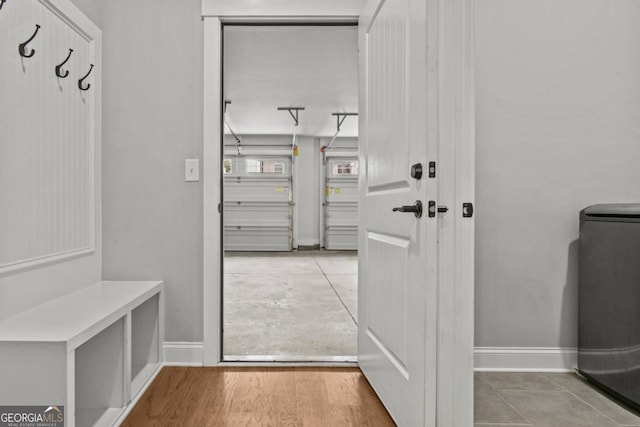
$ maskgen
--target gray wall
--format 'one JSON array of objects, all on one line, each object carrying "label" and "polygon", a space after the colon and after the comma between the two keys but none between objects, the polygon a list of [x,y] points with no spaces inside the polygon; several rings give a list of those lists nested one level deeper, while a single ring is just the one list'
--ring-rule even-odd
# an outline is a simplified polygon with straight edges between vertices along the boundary
[{"label": "gray wall", "polygon": [[[578,210],[592,203],[637,201],[640,197],[640,169],[636,165],[640,155],[640,51],[636,48],[640,35],[640,4],[635,0],[477,0],[477,209],[476,346],[576,346],[576,323]],[[200,0],[176,2],[74,0],[103,29],[104,45],[104,246],[104,278],[161,278],[167,282],[167,341],[200,341],[202,337],[202,184],[183,182],[183,158],[202,156],[202,24],[199,16]]]},{"label": "gray wall", "polygon": [[101,28],[100,0],[70,0],[95,24]]},{"label": "gray wall", "polygon": [[478,0],[476,30],[477,122],[476,346],[576,347],[577,343],[577,265],[578,211],[589,204],[613,202],[638,202],[640,198],[640,53],[637,47],[640,36],[640,3],[635,0]]},{"label": "gray wall", "polygon": [[202,183],[184,183],[184,158],[202,158],[203,58],[203,27],[200,15],[201,0],[162,2],[147,0],[114,0],[100,2],[100,17],[103,34],[104,67],[103,146],[103,279],[163,279],[166,285],[166,341],[202,341],[202,307],[203,205]]}]

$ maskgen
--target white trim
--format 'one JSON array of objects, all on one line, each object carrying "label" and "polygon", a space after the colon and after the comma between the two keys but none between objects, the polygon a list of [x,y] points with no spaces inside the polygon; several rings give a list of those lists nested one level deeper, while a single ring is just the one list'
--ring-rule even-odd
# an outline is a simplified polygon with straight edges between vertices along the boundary
[{"label": "white trim", "polygon": [[[76,249],[61,253],[52,254],[26,260],[21,260],[1,265],[0,266],[0,277],[1,277],[19,272],[33,269],[37,267],[43,267],[60,263],[64,261],[69,261],[86,256],[92,255],[96,253],[95,245],[91,247]],[[95,231],[95,226],[91,228]]]},{"label": "white trim", "polygon": [[[245,0],[203,0],[204,40],[204,86],[203,177],[204,201],[203,205],[204,237],[203,260],[203,334],[204,350],[203,360],[205,366],[215,366],[222,360],[221,347],[221,264],[221,243],[220,228],[221,216],[218,212],[218,205],[221,201],[220,192],[221,163],[220,154],[222,89],[221,84],[222,63],[221,28],[222,22],[260,23],[267,22],[311,22],[333,23],[356,22],[360,11],[354,4],[363,4],[363,0],[356,0],[348,2],[341,0],[332,0],[328,2],[309,2],[304,5],[297,0],[285,0],[270,2],[258,7]],[[352,5],[347,10],[347,3]]]},{"label": "white trim", "polygon": [[221,280],[221,216],[218,210],[218,205],[221,201],[220,187],[221,181],[221,117],[222,92],[221,81],[222,66],[221,23],[219,18],[204,18],[204,94],[203,167],[204,214],[203,277],[203,332],[204,346],[202,362],[209,367],[221,362]]},{"label": "white trim", "polygon": [[476,347],[474,351],[474,371],[519,372],[572,372],[577,366],[577,358],[578,352],[576,348],[519,347]]},{"label": "white trim", "polygon": [[437,402],[438,426],[473,425],[474,401],[473,391],[474,349],[474,217],[464,219],[462,211],[463,203],[475,203],[475,98],[474,75],[474,0],[437,0],[429,22],[431,39],[436,40],[438,72],[438,82],[430,88],[432,93],[438,93],[439,107],[437,112],[439,189],[437,204],[449,207],[449,211],[440,217],[438,253],[438,369]]},{"label": "white trim", "polygon": [[326,23],[350,25],[357,24],[358,20],[358,15],[338,17],[340,16],[289,16],[285,17],[269,16],[249,16],[240,15],[238,16],[223,16],[219,17],[222,23],[231,25],[236,24],[245,24],[249,22],[252,24],[308,24],[322,24]]},{"label": "white trim", "polygon": [[252,17],[300,18],[319,17],[317,18],[335,17],[342,18],[347,17],[358,18],[366,0],[325,0],[321,1],[311,0],[274,0],[257,2],[253,0],[202,0],[202,16]]},{"label": "white trim", "polygon": [[203,366],[204,346],[202,342],[164,342],[162,349],[164,366]]},{"label": "white trim", "polygon": [[101,32],[101,31],[81,10],[77,8],[73,2],[69,0],[38,0],[42,5],[46,7],[60,18],[80,35],[88,42],[95,41]]},{"label": "white trim", "polygon": [[[474,371],[509,371],[532,372],[571,372],[577,367],[577,348],[521,347],[475,347],[474,352]],[[163,342],[163,357],[165,366],[203,366],[203,342]],[[229,363],[220,363],[229,366],[241,366],[234,362]],[[258,362],[257,366],[267,366],[262,362]],[[275,362],[274,366],[282,366],[282,363]],[[349,366],[343,362],[336,366]],[[300,366],[307,366],[310,364],[302,362]],[[245,360],[251,366],[257,365]]]}]

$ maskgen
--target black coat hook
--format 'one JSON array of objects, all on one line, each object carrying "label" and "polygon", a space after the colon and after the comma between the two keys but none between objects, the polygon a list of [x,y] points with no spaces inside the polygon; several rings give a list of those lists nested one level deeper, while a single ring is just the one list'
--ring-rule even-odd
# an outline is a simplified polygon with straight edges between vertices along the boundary
[{"label": "black coat hook", "polygon": [[67,62],[70,58],[73,51],[73,49],[69,49],[69,52],[65,60],[60,64],[55,67],[55,72],[57,77],[61,78],[65,78],[69,75],[69,71],[65,70],[63,74],[62,70],[62,66],[67,63]]},{"label": "black coat hook", "polygon": [[4,3],[8,0],[0,0],[0,11],[4,5]]},{"label": "black coat hook", "polygon": [[35,53],[35,49],[31,49],[31,51],[28,55],[26,52],[26,45],[32,41],[35,37],[41,27],[39,26],[41,25],[36,25],[36,29],[32,36],[26,41],[18,46],[18,49],[21,56],[27,58],[33,57]]},{"label": "black coat hook", "polygon": [[94,66],[92,63],[89,71],[88,71],[86,75],[79,80],[78,81],[78,85],[79,89],[83,91],[87,91],[91,86],[92,85],[88,84],[84,88],[83,85],[84,80],[88,77],[92,70]]}]

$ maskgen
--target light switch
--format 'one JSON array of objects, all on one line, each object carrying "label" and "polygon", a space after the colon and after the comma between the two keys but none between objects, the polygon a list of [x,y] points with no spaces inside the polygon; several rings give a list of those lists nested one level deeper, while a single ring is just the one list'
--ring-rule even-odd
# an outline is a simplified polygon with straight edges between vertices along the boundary
[{"label": "light switch", "polygon": [[190,182],[195,182],[199,181],[199,159],[185,159],[185,181]]}]

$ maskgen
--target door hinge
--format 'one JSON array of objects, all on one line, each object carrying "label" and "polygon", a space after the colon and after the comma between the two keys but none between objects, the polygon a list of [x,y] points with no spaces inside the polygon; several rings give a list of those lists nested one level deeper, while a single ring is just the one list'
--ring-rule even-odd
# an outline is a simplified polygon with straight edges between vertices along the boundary
[{"label": "door hinge", "polygon": [[464,219],[465,218],[469,218],[473,217],[474,212],[474,208],[472,203],[468,202],[464,202],[466,203],[463,203],[463,207],[462,211]]},{"label": "door hinge", "polygon": [[430,162],[429,161],[428,174],[429,178],[436,178],[436,162],[434,161]]},{"label": "door hinge", "polygon": [[221,213],[222,213],[222,204],[220,203],[218,203],[218,212]]}]

